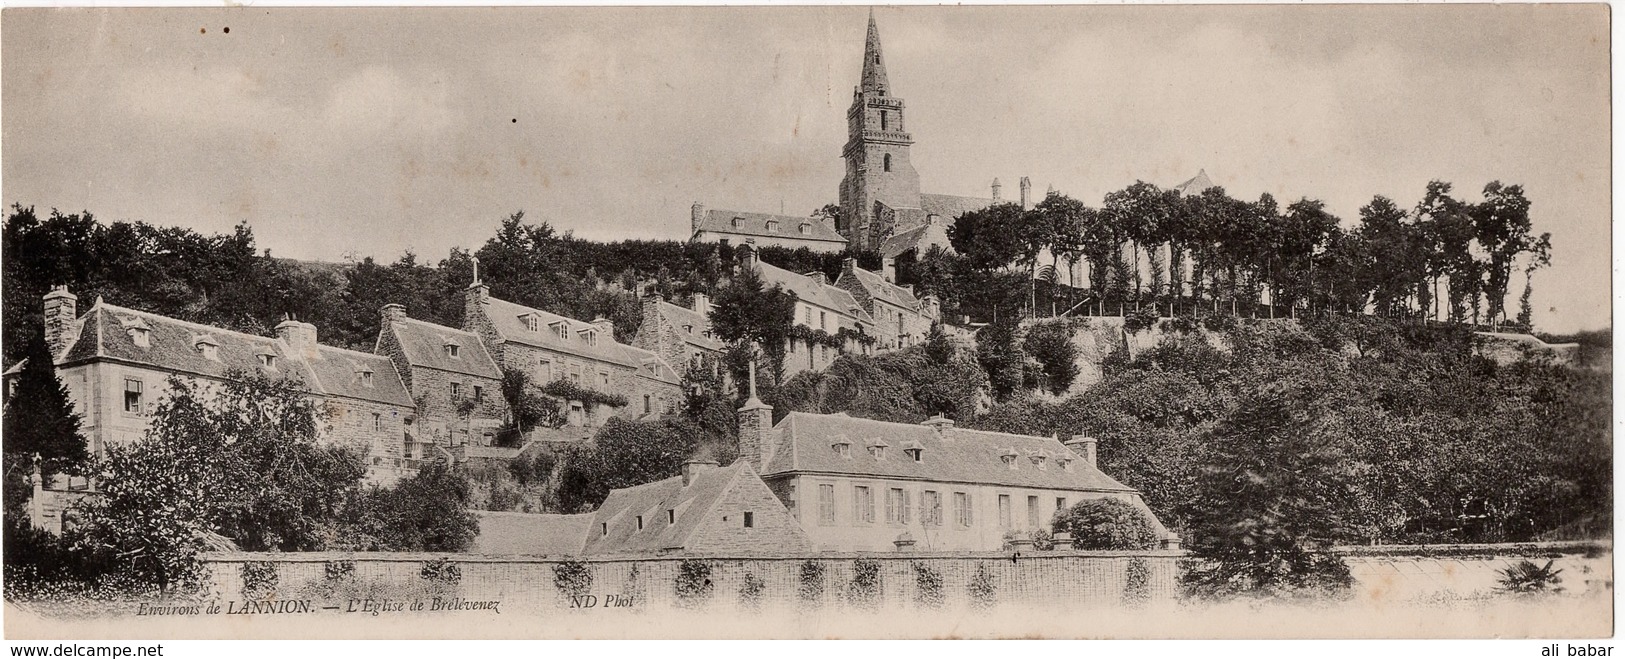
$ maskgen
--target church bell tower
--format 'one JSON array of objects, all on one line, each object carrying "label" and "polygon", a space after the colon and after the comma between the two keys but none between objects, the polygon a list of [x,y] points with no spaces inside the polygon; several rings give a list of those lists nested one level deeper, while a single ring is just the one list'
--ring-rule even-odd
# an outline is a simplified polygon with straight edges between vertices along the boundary
[{"label": "church bell tower", "polygon": [[845,174],[840,189],[842,217],[837,229],[854,247],[876,249],[881,238],[876,213],[877,201],[890,208],[920,208],[919,177],[910,160],[909,149],[914,140],[906,130],[903,99],[891,96],[877,27],[871,9],[868,25],[861,79],[847,114],[849,138],[841,153],[845,163]]}]

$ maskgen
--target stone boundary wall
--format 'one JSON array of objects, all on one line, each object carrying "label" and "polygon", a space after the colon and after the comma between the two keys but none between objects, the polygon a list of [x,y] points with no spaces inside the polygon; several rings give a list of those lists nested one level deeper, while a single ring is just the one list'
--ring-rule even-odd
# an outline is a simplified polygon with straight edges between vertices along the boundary
[{"label": "stone boundary wall", "polygon": [[[502,602],[502,611],[544,611],[574,608],[571,595],[596,597],[596,607],[620,606],[655,611],[699,606],[732,609],[788,605],[818,608],[872,607],[891,610],[926,607],[935,590],[943,607],[960,608],[979,604],[1038,603],[1052,608],[1118,606],[1130,601],[1171,601],[1178,596],[1179,561],[1187,557],[1184,551],[1090,552],[1061,550],[1029,553],[1014,559],[1007,553],[814,553],[790,555],[692,556],[585,558],[471,555],[467,554],[314,552],[306,553],[217,552],[204,554],[211,596],[226,599],[307,599],[337,603],[360,598],[404,600],[435,597]],[[865,600],[855,577],[862,561],[877,567],[872,599]],[[686,581],[698,597],[679,597],[679,577],[686,569],[694,577]],[[936,579],[940,587],[921,586]],[[822,579],[803,577],[818,572]]]}]

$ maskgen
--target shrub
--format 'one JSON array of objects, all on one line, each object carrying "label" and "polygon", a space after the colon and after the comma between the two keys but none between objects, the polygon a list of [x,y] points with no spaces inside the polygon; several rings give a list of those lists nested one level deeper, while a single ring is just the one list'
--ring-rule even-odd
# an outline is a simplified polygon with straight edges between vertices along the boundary
[{"label": "shrub", "polygon": [[1544,566],[1538,566],[1534,563],[1525,559],[1516,564],[1499,571],[1499,589],[1506,592],[1519,594],[1558,593],[1564,590],[1562,586],[1561,569],[1552,570],[1554,561],[1548,560]]},{"label": "shrub", "polygon": [[1029,538],[1033,543],[1035,548],[1041,550],[1050,550],[1054,548],[1055,543],[1053,534],[1049,529],[1039,528],[1033,530],[1028,534]]},{"label": "shrub", "polygon": [[1148,600],[1150,596],[1150,582],[1151,574],[1149,565],[1145,559],[1138,557],[1134,557],[1129,560],[1125,570],[1125,583],[1123,595],[1124,602],[1131,606],[1138,606]]},{"label": "shrub", "polygon": [[997,592],[991,576],[984,565],[979,564],[975,574],[969,583],[968,590],[972,607],[978,609],[989,609],[997,604]]},{"label": "shrub", "polygon": [[1136,333],[1156,326],[1159,316],[1157,308],[1153,305],[1126,312],[1124,323],[1125,330],[1131,333]]},{"label": "shrub", "polygon": [[743,582],[738,594],[740,609],[754,612],[760,610],[761,599],[765,588],[765,583],[753,574],[746,572],[743,577]]},{"label": "shrub", "polygon": [[1053,530],[1057,532],[1065,531],[1072,535],[1074,548],[1088,550],[1141,550],[1154,548],[1159,540],[1147,516],[1133,505],[1114,498],[1099,498],[1080,501],[1056,517]]},{"label": "shrub", "polygon": [[877,607],[881,590],[880,567],[879,563],[873,559],[859,558],[853,562],[853,577],[847,594],[849,603],[853,606],[859,608],[872,609]]},{"label": "shrub", "polygon": [[553,565],[555,587],[561,593],[572,598],[582,597],[588,593],[593,582],[593,576],[585,563],[577,560],[565,560]]},{"label": "shrub", "polygon": [[264,600],[273,598],[276,592],[278,581],[278,572],[274,563],[258,561],[252,561],[243,563],[240,569],[242,581],[242,596],[247,600]]},{"label": "shrub", "polygon": [[804,606],[815,607],[821,603],[824,591],[825,568],[823,564],[809,560],[801,564],[798,582],[798,599]]},{"label": "shrub", "polygon": [[433,588],[451,588],[459,584],[462,576],[460,566],[443,557],[424,562],[420,570],[420,578],[428,582]]},{"label": "shrub", "polygon": [[1023,343],[1023,350],[1040,364],[1044,388],[1054,394],[1061,394],[1071,387],[1079,373],[1077,363],[1078,349],[1072,342],[1072,330],[1069,323],[1052,321],[1032,324],[1028,329]]},{"label": "shrub", "polygon": [[916,585],[915,602],[919,607],[932,609],[941,608],[944,602],[944,595],[942,591],[943,582],[941,574],[930,566],[920,562],[913,562],[912,566],[916,576]]},{"label": "shrub", "polygon": [[702,608],[710,599],[714,585],[710,578],[712,569],[707,562],[697,559],[683,559],[680,564],[675,580],[675,590],[678,600],[678,605],[684,608]]}]

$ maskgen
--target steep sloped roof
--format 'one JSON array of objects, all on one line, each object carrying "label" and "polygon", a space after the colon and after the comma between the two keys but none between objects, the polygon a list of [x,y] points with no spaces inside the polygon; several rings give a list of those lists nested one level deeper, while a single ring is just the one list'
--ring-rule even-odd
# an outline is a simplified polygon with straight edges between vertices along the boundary
[{"label": "steep sloped roof", "polygon": [[[839,243],[844,245],[847,241],[821,218],[813,217],[779,215],[715,209],[709,209],[695,232],[706,231],[717,233]],[[777,222],[779,228],[775,231],[769,230],[768,225],[769,220]],[[802,234],[799,228],[804,224],[808,225],[808,233]]]},{"label": "steep sloped roof", "polygon": [[855,267],[849,270],[843,272],[837,283],[845,279],[849,273],[853,274],[857,283],[863,287],[871,296],[897,306],[912,310],[918,308],[920,302],[909,290],[897,285],[887,282],[881,274]]},{"label": "steep sloped roof", "polygon": [[[478,337],[471,332],[414,319],[408,319],[390,322],[389,330],[393,332],[411,366],[422,366],[479,377],[501,379],[501,371]],[[459,357],[453,358],[448,355],[445,347],[449,342],[459,346]]]},{"label": "steep sloped roof", "polygon": [[770,286],[777,285],[789,292],[793,292],[800,300],[834,310],[838,313],[851,316],[858,321],[873,324],[873,319],[861,307],[850,293],[831,284],[817,284],[812,278],[786,270],[757,260],[764,283]]},{"label": "steep sloped roof", "polygon": [[[744,472],[754,477],[746,461],[737,461],[730,466],[705,469],[695,474],[692,482],[685,488],[682,476],[612,491],[596,513],[587,534],[584,552],[590,554],[625,553],[651,553],[665,549],[683,549],[690,537],[709,517],[709,512]],[[643,516],[643,529],[637,529],[636,518]],[[668,522],[668,510],[674,511],[675,522]]]},{"label": "steep sloped roof", "polygon": [[720,351],[725,347],[722,342],[716,339],[706,337],[704,333],[710,328],[710,322],[707,315],[669,302],[661,301],[659,305],[659,311],[681,332],[685,326],[694,328],[692,332],[683,331],[682,338],[685,342],[708,351]]},{"label": "steep sloped roof", "polygon": [[1214,183],[1210,179],[1203,168],[1197,175],[1175,186],[1173,189],[1181,195],[1198,195],[1209,188],[1214,187]]},{"label": "steep sloped roof", "polygon": [[574,556],[581,554],[594,517],[592,513],[570,515],[505,512],[473,511],[479,521],[479,531],[469,552],[473,553],[493,555]]},{"label": "steep sloped roof", "polygon": [[889,236],[882,241],[880,251],[883,257],[895,258],[911,250],[918,250],[918,254],[922,255],[929,250],[932,245],[939,245],[949,254],[955,253],[946,235],[946,228],[943,224],[923,225]]},{"label": "steep sloped roof", "polygon": [[[592,324],[549,312],[494,298],[487,297],[483,303],[487,316],[502,340],[579,356],[588,359],[611,363],[638,370],[645,376],[656,376],[655,372],[642,368],[649,363],[663,363],[665,368],[659,371],[658,379],[675,383],[677,379],[671,367],[655,353],[618,342],[611,332],[603,332]],[[568,339],[562,339],[550,329],[557,323],[566,324]],[[594,344],[590,344],[579,335],[583,331],[591,331],[598,334]],[[528,316],[535,316],[538,320],[535,331],[530,330],[524,319]]]},{"label": "steep sloped roof", "polygon": [[933,194],[921,194],[921,207],[928,214],[939,215],[945,223],[950,224],[960,216],[966,213],[987,208],[993,204],[993,200],[989,198],[983,198]]},{"label": "steep sloped roof", "polygon": [[[321,345],[314,356],[308,356],[305,360],[324,393],[412,407],[413,401],[393,363],[387,356],[366,353],[329,346]],[[371,373],[371,387],[367,383],[366,373]]]},{"label": "steep sloped roof", "polygon": [[[765,477],[796,472],[807,472],[1005,486],[1130,493],[1136,491],[1092,467],[1054,438],[949,428],[940,433],[925,425],[895,423],[846,416],[791,412],[775,427],[774,452],[762,473]],[[890,445],[879,460],[864,448],[877,439]],[[917,462],[902,452],[904,448],[917,445],[922,451],[922,460]],[[831,447],[842,439],[851,445],[844,458]],[[1015,457],[1013,469],[1002,456],[1013,452]],[[1069,468],[1062,467],[1057,459],[1069,459]],[[1043,457],[1043,469],[1034,459]]]}]

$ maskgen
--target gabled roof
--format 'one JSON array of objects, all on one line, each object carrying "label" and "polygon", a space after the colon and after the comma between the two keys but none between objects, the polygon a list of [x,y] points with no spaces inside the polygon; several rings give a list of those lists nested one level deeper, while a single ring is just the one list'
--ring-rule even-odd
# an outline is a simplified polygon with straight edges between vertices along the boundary
[{"label": "gabled roof", "polygon": [[[1135,491],[1088,464],[1054,438],[1017,435],[946,427],[941,433],[926,425],[895,423],[846,416],[791,412],[774,428],[774,451],[763,473],[764,478],[802,472],[1018,487],[1130,493]],[[849,450],[844,457],[831,448],[840,437],[862,447],[878,439],[895,446],[922,448],[922,461],[916,462],[902,451],[886,451],[883,459],[877,459],[867,451]],[[1013,450],[1016,456],[1014,469],[1000,456]],[[1039,454],[1046,457],[1043,470],[1031,459]],[[1061,458],[1070,461],[1070,470],[1059,465]]]},{"label": "gabled roof", "polygon": [[1192,195],[1198,195],[1210,188],[1214,187],[1214,183],[1209,178],[1205,172],[1205,169],[1201,169],[1196,176],[1177,185],[1173,189],[1183,196]]},{"label": "gabled roof", "polygon": [[769,286],[777,285],[789,292],[793,292],[800,300],[833,310],[839,314],[848,315],[857,321],[873,324],[873,320],[851,294],[831,284],[817,284],[812,278],[757,260],[763,281]]},{"label": "gabled roof", "polygon": [[[725,349],[723,343],[717,339],[705,337],[705,333],[711,326],[707,315],[669,302],[661,301],[658,306],[660,313],[679,331],[684,342],[708,351],[716,352]],[[683,331],[685,326],[692,327],[692,332]]]},{"label": "gabled roof", "polygon": [[[389,323],[388,328],[395,336],[403,351],[410,366],[422,366],[479,377],[498,379],[502,377],[501,371],[477,335],[471,332],[409,318]],[[453,358],[448,355],[445,347],[449,342],[459,346],[459,358]]]},{"label": "gabled roof", "polygon": [[[483,303],[486,315],[502,340],[573,355],[635,369],[645,376],[654,377],[654,373],[644,367],[652,362],[665,365],[658,379],[675,383],[677,379],[672,367],[655,353],[618,342],[611,332],[605,332],[595,325],[549,312],[494,298],[487,297]],[[529,316],[537,317],[536,330],[531,332],[524,319]],[[553,330],[559,324],[564,324],[568,340],[562,339]],[[583,336],[583,331],[596,334],[595,342],[591,345]]]},{"label": "gabled roof", "polygon": [[478,519],[479,531],[469,552],[478,554],[497,555],[572,556],[580,555],[594,517],[592,513],[570,515],[506,512],[472,511]]},{"label": "gabled roof", "polygon": [[[729,466],[704,469],[694,474],[693,482],[684,487],[682,476],[612,491],[597,512],[587,533],[584,552],[588,554],[627,553],[651,553],[661,550],[675,550],[684,548],[695,531],[711,517],[710,512],[724,495],[734,487],[742,475],[755,476],[747,461],[740,460]],[[643,515],[643,528],[638,530],[635,518]],[[668,510],[674,511],[675,523],[668,523]],[[602,532],[607,523],[608,535]]]},{"label": "gabled roof", "polygon": [[[813,217],[778,215],[715,209],[709,209],[695,232],[709,231],[715,233],[782,238],[787,239],[829,242],[845,244],[846,240],[821,218]],[[769,231],[768,224],[769,220],[778,222],[778,231]],[[809,223],[808,234],[802,234],[799,227]]]},{"label": "gabled roof", "polygon": [[945,224],[950,224],[960,216],[966,213],[983,209],[993,205],[993,200],[989,198],[966,197],[962,196],[933,194],[921,194],[921,208],[928,214],[939,215]]},{"label": "gabled roof", "polygon": [[[263,373],[274,379],[291,378],[300,382],[311,393],[340,396],[404,406],[414,405],[395,368],[387,357],[321,345],[310,355],[277,338],[261,336],[178,320],[155,314],[98,302],[79,319],[79,335],[58,361],[61,366],[105,357],[198,376],[222,378],[229,372]],[[130,329],[142,329],[148,333],[147,347],[137,345]],[[198,349],[198,344],[207,342],[215,346],[213,360]],[[275,356],[274,369],[261,366],[260,355]],[[358,373],[373,371],[372,387],[366,387]]]},{"label": "gabled roof", "polygon": [[854,275],[855,281],[872,296],[893,305],[912,310],[917,310],[920,302],[909,290],[897,285],[887,282],[882,275],[858,267],[854,267],[849,270],[843,272],[837,284],[846,279],[849,273]]}]

